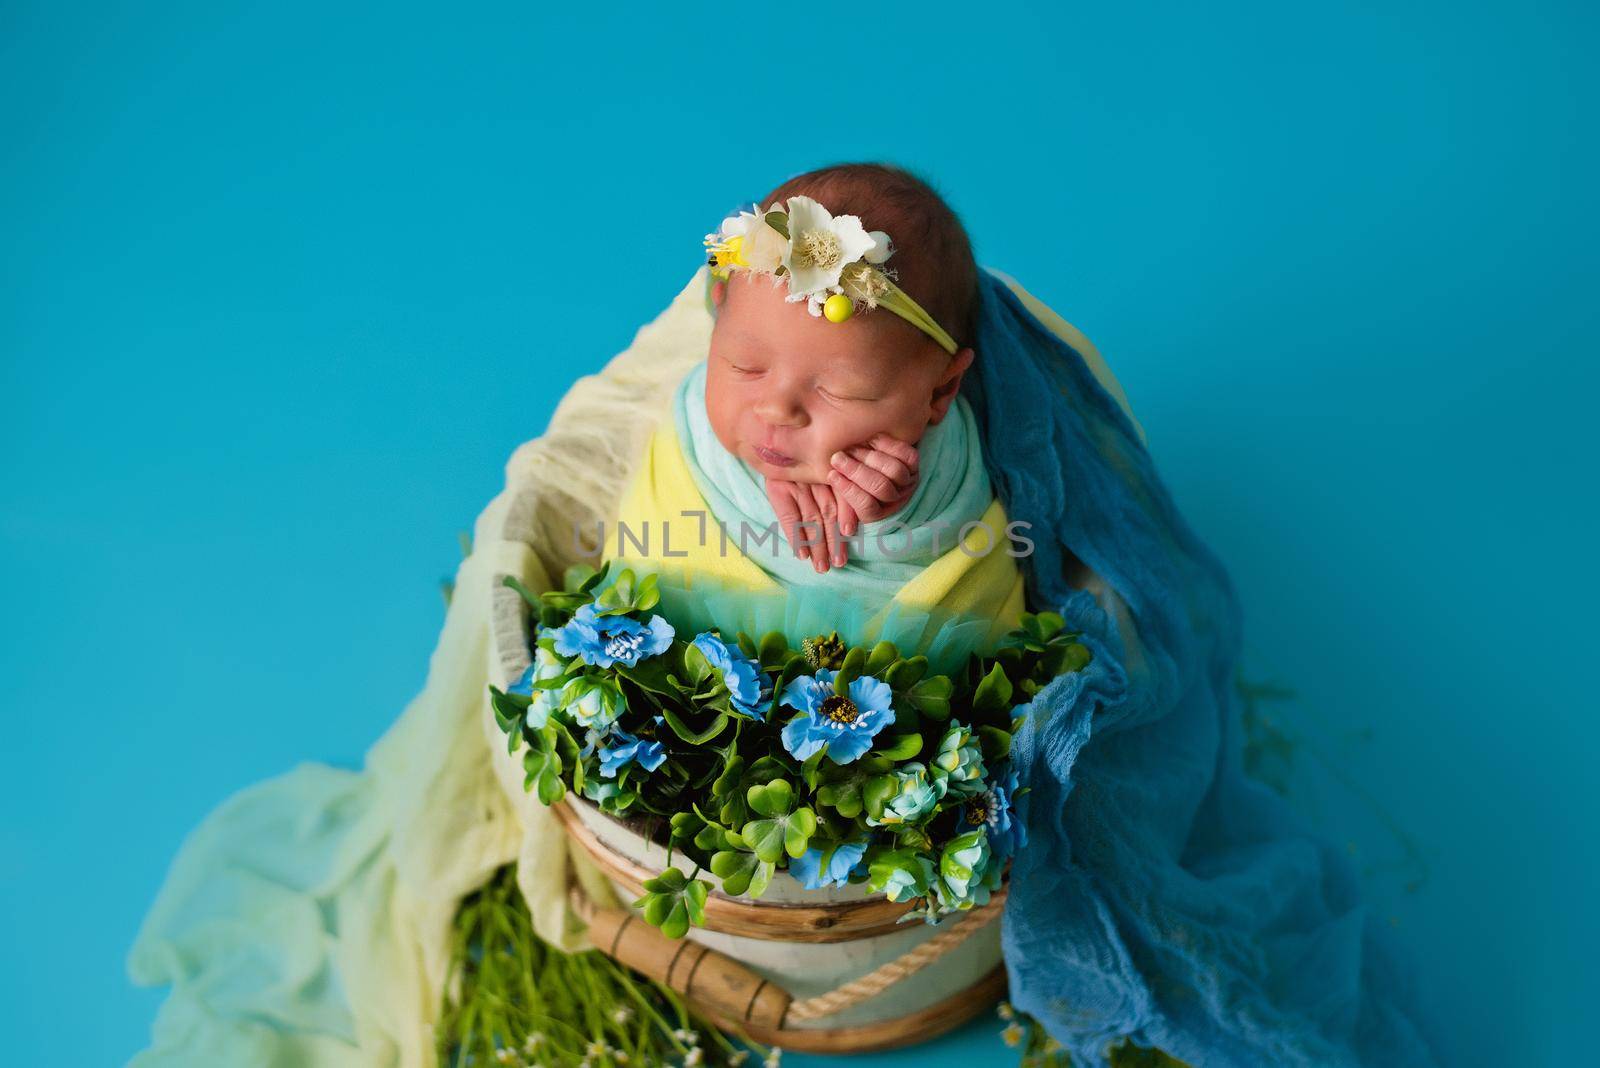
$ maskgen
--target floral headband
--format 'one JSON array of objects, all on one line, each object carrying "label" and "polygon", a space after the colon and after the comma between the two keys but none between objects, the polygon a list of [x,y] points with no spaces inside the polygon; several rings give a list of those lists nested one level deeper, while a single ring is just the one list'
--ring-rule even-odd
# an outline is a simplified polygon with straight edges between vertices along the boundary
[{"label": "floral headband", "polygon": [[723,220],[719,233],[705,235],[712,276],[725,281],[733,269],[788,278],[788,302],[806,300],[809,313],[839,324],[854,316],[859,303],[869,308],[883,306],[930,336],[952,356],[960,349],[952,337],[879,267],[895,251],[888,235],[881,231],[866,232],[856,215],[834,216],[815,200],[804,196],[789,197],[786,207],[775,202],[765,213],[742,211]]}]

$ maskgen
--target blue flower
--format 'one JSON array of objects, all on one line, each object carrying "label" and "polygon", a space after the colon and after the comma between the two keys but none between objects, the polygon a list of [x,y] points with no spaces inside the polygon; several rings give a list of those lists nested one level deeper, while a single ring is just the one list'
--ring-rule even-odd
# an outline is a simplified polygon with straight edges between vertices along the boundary
[{"label": "blue flower", "polygon": [[789,871],[807,889],[818,889],[829,886],[842,886],[848,883],[850,875],[859,867],[868,843],[861,841],[840,843],[827,852],[819,848],[809,848],[801,857],[792,859],[789,863]]},{"label": "blue flower", "polygon": [[832,670],[822,669],[813,676],[801,676],[790,682],[783,693],[780,703],[804,713],[787,723],[780,734],[785,748],[795,759],[805,760],[826,746],[827,755],[838,764],[852,763],[867,751],[874,737],[894,719],[891,689],[887,684],[871,676],[860,676],[850,682],[846,695],[834,694]]},{"label": "blue flower", "polygon": [[580,607],[565,625],[552,631],[554,651],[563,656],[575,656],[591,666],[609,668],[618,663],[631,668],[642,659],[658,655],[668,648],[674,635],[673,627],[659,616],[651,616],[647,624],[625,615],[600,615],[592,603]]},{"label": "blue flower", "polygon": [[985,791],[969,799],[962,811],[958,832],[980,829],[984,830],[997,864],[1025,845],[1027,840],[1026,829],[1014,809],[1014,800],[1018,787],[1018,777],[1014,769],[1005,766],[1004,771],[997,769],[991,784]]},{"label": "blue flower", "polygon": [[719,674],[735,710],[758,721],[764,719],[770,694],[770,681],[755,661],[745,656],[735,648],[730,648],[716,633],[706,632],[697,636],[692,643]]},{"label": "blue flower", "polygon": [[636,763],[647,772],[656,770],[666,759],[663,747],[658,741],[641,739],[619,729],[611,734],[611,744],[600,748],[601,775],[613,779],[623,767],[630,763]]}]

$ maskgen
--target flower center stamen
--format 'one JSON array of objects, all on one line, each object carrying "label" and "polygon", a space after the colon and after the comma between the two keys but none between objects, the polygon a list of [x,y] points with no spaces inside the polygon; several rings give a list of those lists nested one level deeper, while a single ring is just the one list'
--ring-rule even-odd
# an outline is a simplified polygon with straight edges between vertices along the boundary
[{"label": "flower center stamen", "polygon": [[799,261],[801,266],[808,266],[827,271],[837,265],[842,258],[842,248],[836,235],[827,230],[807,230],[800,235],[794,246],[793,258]]},{"label": "flower center stamen", "polygon": [[972,799],[966,807],[965,816],[967,822],[975,827],[985,824],[991,816],[991,809],[990,798],[986,795],[981,795]]},{"label": "flower center stamen", "polygon": [[820,713],[823,718],[832,722],[846,726],[850,726],[856,723],[860,714],[857,705],[847,697],[835,694],[824,699],[820,707]]},{"label": "flower center stamen", "polygon": [[626,659],[636,654],[642,645],[643,634],[619,633],[610,636],[605,644],[604,649],[607,656],[618,659]]}]

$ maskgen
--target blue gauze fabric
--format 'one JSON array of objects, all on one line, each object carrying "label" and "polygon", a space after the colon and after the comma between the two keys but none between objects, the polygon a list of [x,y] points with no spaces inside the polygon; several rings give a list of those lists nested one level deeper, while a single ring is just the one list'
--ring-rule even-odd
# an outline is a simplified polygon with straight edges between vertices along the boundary
[{"label": "blue gauze fabric", "polygon": [[[1279,796],[1243,775],[1235,678],[1240,642],[1240,609],[1226,572],[1179,515],[1132,423],[1077,352],[1043,325],[999,277],[982,270],[977,359],[962,388],[977,421],[989,474],[1010,518],[1030,523],[1036,551],[1025,561],[1031,605],[1059,611],[1095,654],[1085,671],[1057,679],[1038,695],[1015,744],[1029,844],[1014,859],[1002,939],[1014,1004],[1037,1017],[1080,1065],[1105,1065],[1108,1047],[1125,1037],[1196,1066],[1429,1065],[1436,1063],[1405,969],[1362,903],[1357,876],[1341,854],[1302,825]],[[1075,589],[1066,578],[1073,556],[1093,571],[1111,592]]]}]

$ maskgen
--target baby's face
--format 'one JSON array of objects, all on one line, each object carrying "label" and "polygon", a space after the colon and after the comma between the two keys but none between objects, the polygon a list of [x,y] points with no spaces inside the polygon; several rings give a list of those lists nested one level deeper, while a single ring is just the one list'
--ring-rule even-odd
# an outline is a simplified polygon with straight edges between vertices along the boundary
[{"label": "baby's face", "polygon": [[767,478],[813,483],[826,482],[832,454],[884,432],[914,445],[947,412],[972,351],[964,350],[954,359],[934,342],[883,308],[864,310],[840,325],[809,314],[804,302],[785,302],[786,286],[774,286],[770,278],[736,271],[720,292],[718,317],[711,338],[706,387],[709,421],[721,444]]}]

